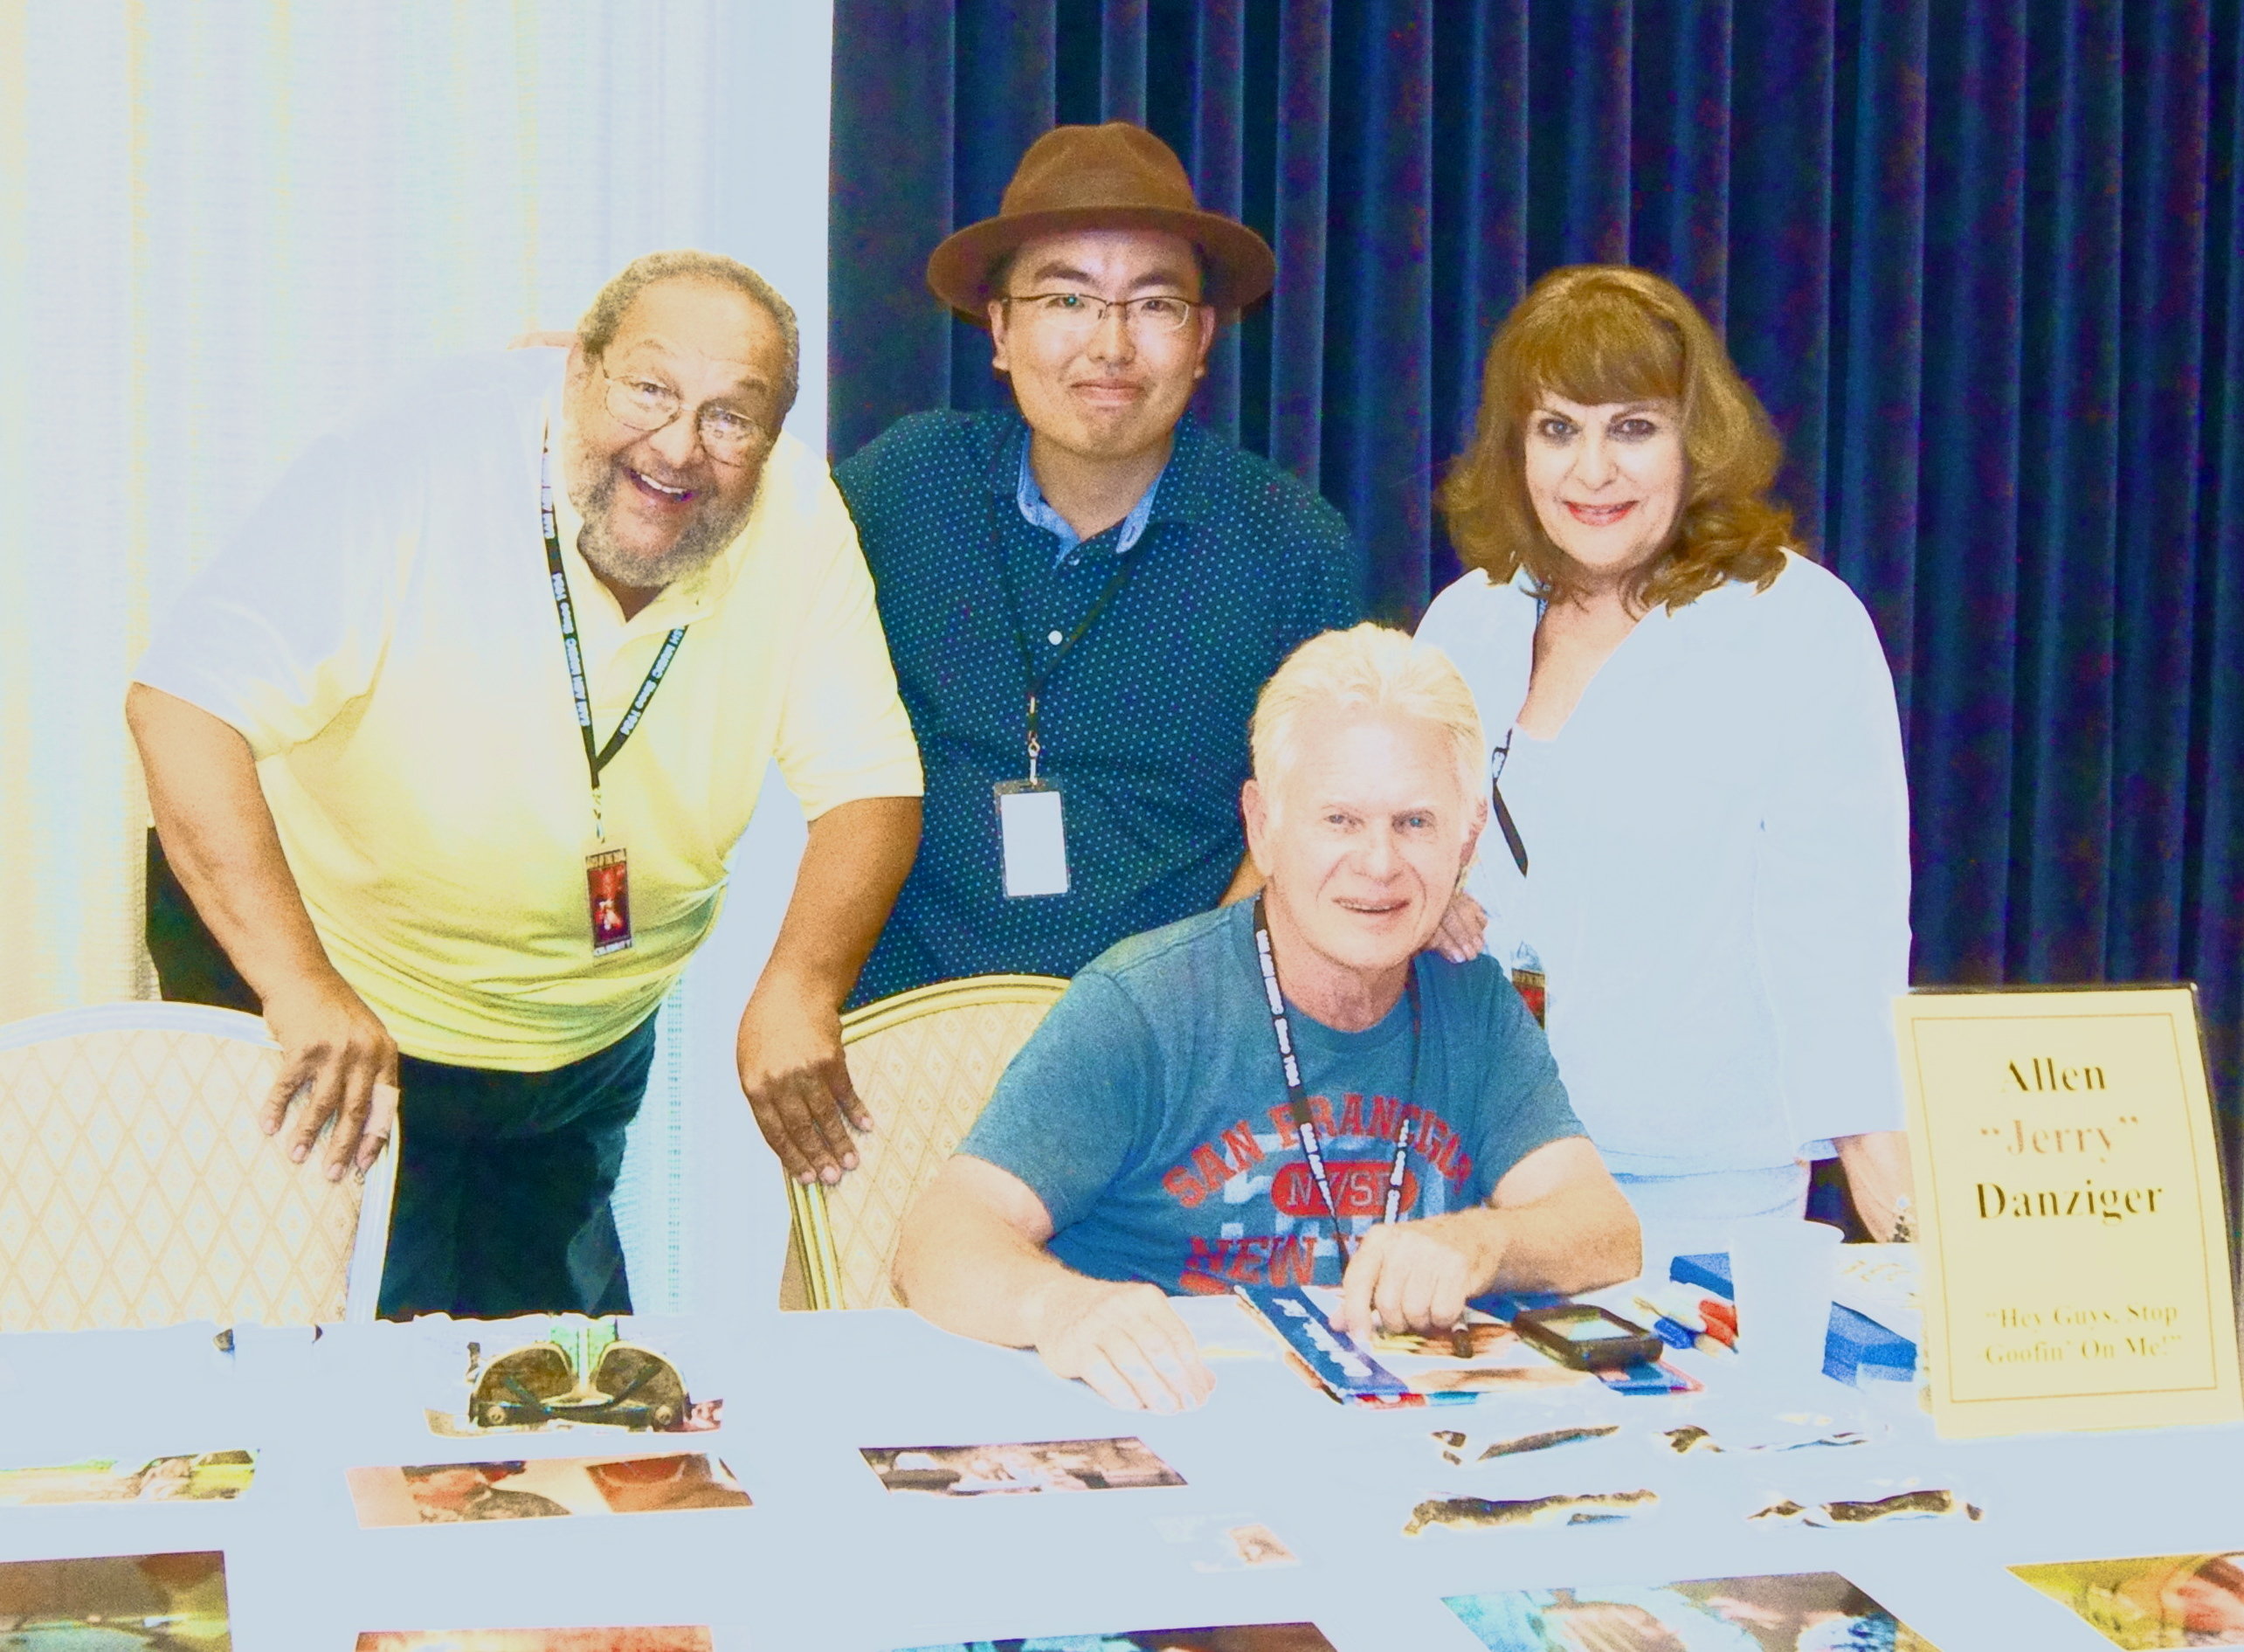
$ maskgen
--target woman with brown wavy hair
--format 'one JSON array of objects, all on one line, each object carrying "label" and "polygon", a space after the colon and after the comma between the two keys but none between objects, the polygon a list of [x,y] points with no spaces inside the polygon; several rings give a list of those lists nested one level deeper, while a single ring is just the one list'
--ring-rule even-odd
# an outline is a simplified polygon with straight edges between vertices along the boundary
[{"label": "woman with brown wavy hair", "polygon": [[1490,736],[1494,824],[1442,938],[1453,953],[1487,942],[1545,1015],[1549,1039],[1578,1113],[1648,1227],[1801,1213],[1811,1158],[1837,1152],[1872,1234],[1892,1234],[1909,1185],[1890,1001],[1907,983],[1909,867],[1906,789],[1891,676],[1868,612],[1845,584],[1803,555],[1788,510],[1767,496],[1782,456],[1771,421],[1706,321],[1674,286],[1641,270],[1596,265],[1556,270],[1538,281],[1498,331],[1488,355],[1476,434],[1437,495],[1467,573],[1435,599],[1420,628],[1467,675]]}]

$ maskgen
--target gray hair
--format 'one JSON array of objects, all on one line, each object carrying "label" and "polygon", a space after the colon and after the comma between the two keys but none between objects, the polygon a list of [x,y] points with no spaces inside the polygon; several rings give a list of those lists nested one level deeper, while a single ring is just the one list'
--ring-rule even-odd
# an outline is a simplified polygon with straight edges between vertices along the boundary
[{"label": "gray hair", "polygon": [[1305,641],[1290,654],[1261,690],[1253,718],[1250,734],[1253,774],[1268,791],[1295,763],[1303,740],[1337,713],[1384,713],[1419,718],[1440,728],[1453,748],[1460,791],[1469,819],[1488,759],[1481,720],[1469,687],[1442,649],[1391,628],[1367,621],[1346,631],[1330,631]]},{"label": "gray hair", "polygon": [[785,360],[778,412],[782,420],[795,402],[799,383],[799,330],[793,309],[774,287],[755,270],[728,257],[690,248],[647,253],[631,262],[600,290],[577,325],[578,341],[587,359],[598,361],[611,344],[624,315],[644,288],[666,280],[697,280],[730,287],[749,297],[768,314],[782,336]]}]

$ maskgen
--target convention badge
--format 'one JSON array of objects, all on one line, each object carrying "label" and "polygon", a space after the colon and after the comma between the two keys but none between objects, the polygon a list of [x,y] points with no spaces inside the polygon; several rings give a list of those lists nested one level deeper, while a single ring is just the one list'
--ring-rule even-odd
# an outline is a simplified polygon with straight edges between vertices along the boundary
[{"label": "convention badge", "polygon": [[1000,824],[1005,893],[1009,898],[1067,894],[1069,883],[1062,804],[1060,791],[1046,781],[1028,780],[1000,783],[993,787]]},{"label": "convention badge", "polygon": [[632,944],[626,852],[619,847],[590,853],[586,858],[589,917],[593,955],[597,957],[628,949]]},{"label": "convention badge", "polygon": [[1509,968],[1511,983],[1539,1026],[1546,1025],[1546,978],[1539,955],[1531,945],[1522,943],[1513,955]]}]

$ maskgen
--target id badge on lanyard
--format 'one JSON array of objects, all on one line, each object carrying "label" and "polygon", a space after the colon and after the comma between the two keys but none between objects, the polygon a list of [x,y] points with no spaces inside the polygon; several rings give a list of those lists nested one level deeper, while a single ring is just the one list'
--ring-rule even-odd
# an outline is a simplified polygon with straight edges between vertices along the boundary
[{"label": "id badge on lanyard", "polygon": [[991,541],[1005,593],[1027,687],[1025,717],[1026,777],[992,786],[999,833],[1005,894],[1008,899],[1066,895],[1070,886],[1062,793],[1055,784],[1039,772],[1044,750],[1040,703],[1046,689],[1063,661],[1089,632],[1129,582],[1138,559],[1128,554],[1072,632],[1049,634],[1057,652],[1039,669],[1020,619],[1021,608],[1007,570],[997,508],[992,503],[990,517]]},{"label": "id badge on lanyard", "polygon": [[556,605],[576,715],[580,730],[590,782],[592,830],[585,856],[588,933],[592,956],[602,957],[629,949],[633,943],[627,850],[608,839],[602,805],[601,774],[634,731],[675,656],[686,631],[682,626],[671,630],[624,716],[604,746],[596,746],[589,689],[566,573],[559,546],[549,478],[549,441],[541,441],[541,517],[552,596]]},{"label": "id badge on lanyard", "polygon": [[1069,881],[1062,798],[1059,788],[1042,779],[998,783],[993,789],[999,821],[1005,895],[1011,898],[1067,894]]},{"label": "id badge on lanyard", "polygon": [[592,951],[596,957],[631,948],[632,941],[626,850],[619,847],[590,852],[585,858]]}]

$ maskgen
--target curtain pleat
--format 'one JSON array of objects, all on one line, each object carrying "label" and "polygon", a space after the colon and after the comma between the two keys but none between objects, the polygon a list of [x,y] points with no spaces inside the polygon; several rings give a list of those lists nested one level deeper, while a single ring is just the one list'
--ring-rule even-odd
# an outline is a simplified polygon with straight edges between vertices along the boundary
[{"label": "curtain pleat", "polygon": [[1923,392],[1928,33],[1927,0],[1887,0],[1887,3],[1846,9],[1839,17],[1833,152],[1835,221],[1831,421],[1827,446],[1825,559],[1864,598],[1892,660],[1904,720],[1910,715],[1914,679],[1920,463],[1918,415]]},{"label": "curtain pleat", "polygon": [[1785,466],[1778,483],[1810,544],[1826,543],[1823,515],[1824,460],[1829,373],[1833,144],[1833,14],[1828,0],[1789,0],[1749,8],[1748,25],[1733,33],[1728,201],[1729,249],[1725,325],[1734,359],[1761,393],[1785,442]]},{"label": "curtain pleat", "polygon": [[2102,872],[2111,820],[2114,613],[2119,358],[2123,53],[2117,3],[2047,10],[2033,19],[2027,48],[2029,109],[2068,111],[2066,120],[2031,121],[2025,180],[2025,294],[2020,375],[2024,419],[2019,478],[2016,780],[2006,904],[2033,918],[2013,928],[2005,947],[2004,972],[2043,979],[2094,979],[2102,975],[2109,895]]},{"label": "curtain pleat", "polygon": [[[2237,1102],[2238,1028],[2244,1024],[2244,3],[2221,0],[2211,8],[2209,80],[2206,351],[2196,554],[2199,561],[2192,703],[2193,723],[2189,769],[2192,805],[2182,856],[2186,877],[2180,945],[2184,972],[2198,979],[2217,1068],[2226,1068],[2230,1106]],[[2232,1207],[2244,1175],[2244,1124],[2231,1136]]]},{"label": "curtain pleat", "polygon": [[[830,300],[829,332],[829,369],[846,363],[847,386],[830,385],[829,443],[837,454],[853,452],[906,413],[950,404],[952,385],[951,323],[917,276],[935,245],[963,219],[953,202],[954,100],[956,22],[951,0],[896,0],[894,3],[860,6],[836,18],[831,148]],[[886,279],[859,279],[876,270]]]},{"label": "curtain pleat", "polygon": [[1426,554],[1433,458],[1426,420],[1431,342],[1430,218],[1432,0],[1374,0],[1358,8],[1336,9],[1329,238],[1327,249],[1326,370],[1322,478],[1327,494],[1356,505],[1350,515],[1366,563],[1362,584],[1373,612],[1400,619],[1423,607],[1430,596]]},{"label": "curtain pleat", "polygon": [[[1195,54],[1198,68],[1191,142],[1181,153],[1195,181],[1197,198],[1205,209],[1239,218],[1243,211],[1242,104],[1245,77],[1244,0],[1204,0],[1196,9]],[[1240,342],[1238,328],[1226,328],[1219,335],[1209,359],[1207,378],[1198,398],[1198,412],[1210,429],[1226,441],[1236,442],[1240,436]]]},{"label": "curtain pleat", "polygon": [[909,408],[994,403],[985,338],[934,314],[919,269],[942,233],[989,211],[1023,148],[1052,119],[1142,118],[1183,156],[1204,201],[1253,224],[1279,252],[1277,288],[1222,347],[1198,404],[1211,426],[1318,485],[1355,526],[1374,609],[1405,619],[1457,571],[1427,494],[1469,433],[1488,336],[1533,277],[1564,262],[1626,259],[1673,278],[1715,318],[1787,440],[1782,488],[1808,543],[1868,604],[1896,671],[1913,790],[1917,978],[1931,983],[2198,980],[2221,1089],[2234,1109],[2244,991],[2244,280],[2242,0],[839,0],[836,9],[832,430],[839,453]]},{"label": "curtain pleat", "polygon": [[1918,959],[1942,958],[1956,979],[2001,980],[2009,923],[2006,894],[2016,706],[2015,664],[2006,640],[2015,637],[2024,124],[2025,0],[1966,0],[1961,25],[1933,30],[1930,41],[1922,385],[1918,418],[1921,453],[1918,556],[1935,545],[1947,553],[1916,584],[1915,691],[1906,727],[1916,854]]},{"label": "curtain pleat", "polygon": [[2116,789],[2112,824],[2109,940],[2106,964],[2116,978],[2172,978],[2185,972],[2178,949],[2183,865],[2172,848],[2183,840],[2197,551],[2196,513],[2203,379],[2202,307],[2205,291],[2207,19],[2202,4],[2129,9],[2124,148],[2156,162],[2123,173],[2122,283],[2114,734]]},{"label": "curtain pleat", "polygon": [[1147,0],[1111,0],[1101,9],[1101,118],[1143,123],[1146,113],[1149,33]]},{"label": "curtain pleat", "polygon": [[1323,0],[1283,0],[1280,8],[1278,82],[1280,89],[1274,201],[1269,236],[1279,262],[1276,283],[1270,304],[1268,455],[1314,486],[1322,478],[1324,411],[1324,327],[1331,130],[1332,38],[1329,9]]}]

